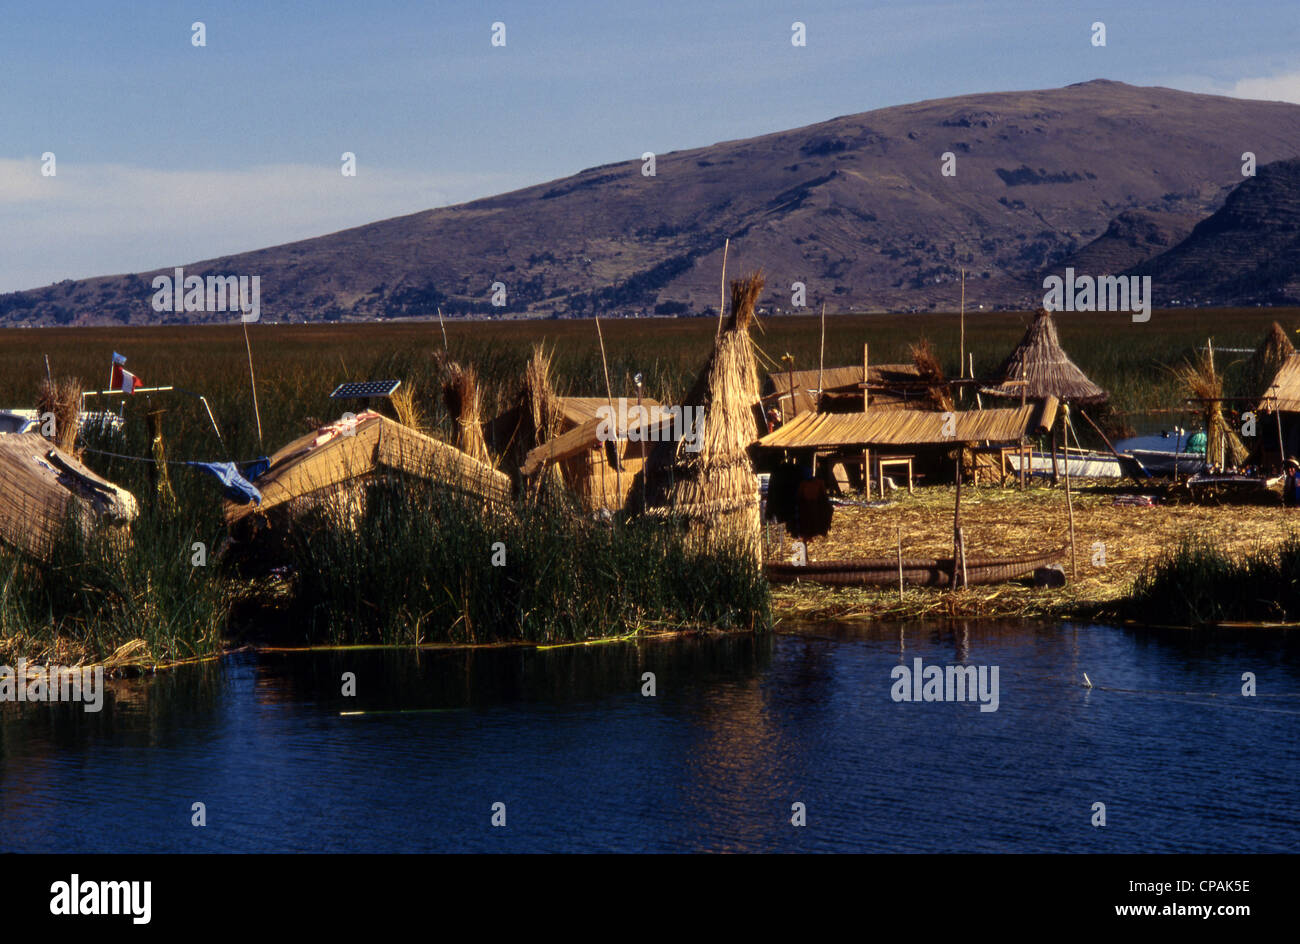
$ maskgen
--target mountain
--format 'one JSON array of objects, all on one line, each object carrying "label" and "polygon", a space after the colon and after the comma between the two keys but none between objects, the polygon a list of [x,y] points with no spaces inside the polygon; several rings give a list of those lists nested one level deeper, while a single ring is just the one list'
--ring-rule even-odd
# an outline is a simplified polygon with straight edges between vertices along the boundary
[{"label": "mountain", "polygon": [[[831,310],[916,309],[955,307],[959,268],[968,270],[967,303],[987,308],[1021,306],[1041,296],[1041,273],[1074,257],[1132,266],[1183,232],[1188,219],[1203,219],[1217,210],[1241,177],[1242,152],[1252,151],[1260,164],[1300,155],[1300,107],[1096,80],[1055,90],[977,94],[881,109],[769,135],[656,156],[655,176],[645,176],[640,158],[588,169],[574,176],[457,206],[428,210],[303,241],[200,262],[173,261],[191,275],[260,275],[262,317],[270,320],[356,318],[472,313],[524,316],[706,311],[718,303],[723,243],[730,236],[729,274],[763,267],[770,287],[760,304],[789,312],[792,282],[805,282],[809,310],[825,301]],[[171,273],[171,267],[153,272],[84,279],[0,297],[0,323],[229,321],[231,314],[154,312],[152,276]],[[495,282],[505,285],[506,307],[489,303]],[[955,175],[942,174],[944,154],[951,154]]]},{"label": "mountain", "polygon": [[1133,268],[1133,274],[1150,275],[1156,304],[1175,302],[1185,305],[1300,304],[1300,160],[1291,159],[1264,165],[1231,192],[1219,210],[1196,225],[1185,240]]}]

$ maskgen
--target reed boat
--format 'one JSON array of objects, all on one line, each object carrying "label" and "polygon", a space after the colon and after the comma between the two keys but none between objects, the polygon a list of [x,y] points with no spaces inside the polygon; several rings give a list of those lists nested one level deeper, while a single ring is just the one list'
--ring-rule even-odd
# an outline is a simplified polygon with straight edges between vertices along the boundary
[{"label": "reed boat", "polygon": [[[763,569],[770,582],[783,583],[804,580],[823,584],[843,586],[898,586],[900,575],[899,558],[865,558],[831,561],[811,561],[803,565],[781,562],[767,563]],[[966,585],[984,585],[1011,581],[1030,575],[1037,569],[1057,562],[1065,553],[1064,547],[1022,555],[1000,557],[967,557],[965,567]],[[947,587],[951,585],[953,574],[953,558],[903,559],[901,563],[903,583],[910,586]]]}]

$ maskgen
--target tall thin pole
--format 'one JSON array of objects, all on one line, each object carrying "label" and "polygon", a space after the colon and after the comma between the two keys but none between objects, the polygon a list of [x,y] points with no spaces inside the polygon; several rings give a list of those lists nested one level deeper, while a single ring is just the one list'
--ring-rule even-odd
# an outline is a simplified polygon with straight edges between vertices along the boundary
[{"label": "tall thin pole", "polygon": [[959,580],[958,573],[964,569],[963,562],[961,524],[960,516],[961,508],[962,464],[962,448],[959,444],[956,462],[956,490],[954,512],[953,537],[953,568],[950,589],[956,591]]},{"label": "tall thin pole", "polygon": [[45,354],[44,357],[47,375],[47,379],[52,385],[53,383],[51,368],[49,359],[48,354]]},{"label": "tall thin pole", "polygon": [[825,338],[825,303],[823,302],[821,310],[821,335],[819,353],[818,385],[818,401],[817,403],[819,411],[823,393],[824,350]]},{"label": "tall thin pole", "polygon": [[1069,535],[1072,566],[1072,579],[1077,580],[1077,556],[1075,544],[1075,532],[1071,490],[1068,452],[1070,425],[1068,407],[1067,403],[1063,419],[1063,426],[1065,450],[1065,471],[1064,475],[1069,527]]},{"label": "tall thin pole", "polygon": [[[964,314],[964,268],[961,268],[961,275],[960,329],[959,366],[959,374],[964,374],[965,364],[965,354],[964,339],[965,335]],[[959,398],[964,399],[964,385],[959,390]]]},{"label": "tall thin pole", "polygon": [[729,237],[727,237],[724,246],[724,254],[722,264],[721,289],[720,295],[719,318],[715,337],[720,337],[726,305],[726,275],[727,259],[729,248]]},{"label": "tall thin pole", "polygon": [[445,325],[443,321],[443,317],[440,306],[437,306],[437,312],[444,342],[444,350],[449,352],[449,348],[447,336],[445,329]]},{"label": "tall thin pole", "polygon": [[256,391],[255,376],[251,351],[251,344],[248,333],[247,322],[241,319],[246,345],[250,375],[250,380],[259,444],[259,448],[263,443],[263,437]]}]

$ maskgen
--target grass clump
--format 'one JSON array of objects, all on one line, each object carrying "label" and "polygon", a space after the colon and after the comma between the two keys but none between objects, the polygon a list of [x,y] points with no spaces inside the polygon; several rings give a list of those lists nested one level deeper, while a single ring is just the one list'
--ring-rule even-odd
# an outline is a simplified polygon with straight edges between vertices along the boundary
[{"label": "grass clump", "polygon": [[298,534],[291,544],[293,587],[287,624],[306,638],[334,642],[408,644],[436,642],[573,641],[622,635],[648,625],[681,627],[705,625],[725,629],[763,629],[771,624],[766,581],[752,555],[694,552],[674,523],[650,520],[601,519],[581,514],[568,498],[548,489],[537,499],[497,508],[423,482],[386,483],[370,491],[363,510],[337,506],[315,530]]},{"label": "grass clump", "polygon": [[1292,533],[1274,548],[1257,550],[1243,555],[1229,555],[1205,537],[1189,537],[1174,549],[1150,562],[1135,580],[1133,591],[1123,608],[1127,617],[1145,622],[1193,626],[1225,622],[1300,622],[1300,535]]}]

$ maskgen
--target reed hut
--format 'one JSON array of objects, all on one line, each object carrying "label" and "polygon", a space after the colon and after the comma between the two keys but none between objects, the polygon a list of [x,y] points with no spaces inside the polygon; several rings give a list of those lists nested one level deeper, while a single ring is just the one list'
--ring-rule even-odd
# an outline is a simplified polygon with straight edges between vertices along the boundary
[{"label": "reed hut", "polygon": [[950,454],[954,447],[964,447],[979,443],[1010,446],[1051,428],[1055,423],[1059,405],[1055,397],[1048,396],[1040,401],[1016,408],[939,412],[910,410],[876,410],[855,414],[804,414],[758,440],[755,447],[759,452],[856,457],[867,451],[902,452],[915,457],[918,470],[923,474],[951,474]]},{"label": "reed hut", "polygon": [[274,516],[293,518],[306,511],[340,504],[355,510],[359,504],[352,499],[363,498],[366,486],[377,477],[395,473],[438,482],[447,487],[487,501],[507,502],[513,494],[509,477],[456,447],[440,441],[370,410],[353,418],[345,418],[304,435],[283,447],[271,457],[268,469],[252,481],[263,497],[260,503],[241,504],[228,500],[225,505],[225,521],[232,528]]},{"label": "reed hut", "polygon": [[738,542],[758,559],[761,531],[758,482],[748,450],[763,427],[758,374],[749,329],[764,282],[762,273],[756,273],[731,283],[731,317],[716,338],[711,356],[684,401],[696,414],[695,439],[660,442],[652,452],[644,471],[647,508],[656,512],[681,518],[705,547]]},{"label": "reed hut", "polygon": [[0,540],[38,559],[47,560],[70,518],[86,533],[99,526],[124,535],[138,514],[138,503],[130,493],[94,473],[68,452],[33,432],[0,436]]},{"label": "reed hut", "polygon": [[555,402],[562,432],[531,450],[520,467],[523,476],[531,480],[553,469],[563,486],[575,494],[587,510],[619,510],[625,506],[647,458],[669,424],[659,401],[643,396],[640,401],[623,399],[611,402],[608,397],[563,397]]},{"label": "reed hut", "polygon": [[1285,459],[1300,456],[1300,353],[1292,353],[1283,361],[1266,387],[1256,409],[1258,416],[1258,435],[1261,446],[1261,460],[1273,468],[1280,468]]},{"label": "reed hut", "polygon": [[1041,308],[1020,343],[999,369],[995,384],[982,388],[983,393],[997,397],[1039,401],[1049,397],[1081,406],[1099,406],[1109,400],[1109,394],[1089,379],[1071,360],[1061,346],[1053,317],[1047,309]]}]

